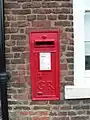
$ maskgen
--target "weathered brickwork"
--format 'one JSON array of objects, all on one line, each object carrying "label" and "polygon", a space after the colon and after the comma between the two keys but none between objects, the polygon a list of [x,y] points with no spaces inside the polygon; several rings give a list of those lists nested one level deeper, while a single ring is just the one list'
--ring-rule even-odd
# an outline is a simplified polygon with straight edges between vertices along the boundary
[{"label": "weathered brickwork", "polygon": [[[11,74],[11,79],[9,83],[8,84],[8,94],[9,110],[9,114],[10,120],[90,120],[90,100],[65,100],[64,97],[64,86],[69,84],[69,85],[73,84],[73,54],[74,50],[73,43],[73,17],[72,0],[5,0],[5,5],[4,3],[5,11],[5,35],[6,53],[6,57],[7,69]],[[61,77],[61,92],[60,90],[61,100],[59,101],[32,101],[31,98],[31,88],[30,71],[29,54],[30,56],[29,47],[29,33],[31,30],[44,29],[56,29],[56,28],[60,29],[61,36],[60,37],[60,55],[61,73],[60,71]]]}]

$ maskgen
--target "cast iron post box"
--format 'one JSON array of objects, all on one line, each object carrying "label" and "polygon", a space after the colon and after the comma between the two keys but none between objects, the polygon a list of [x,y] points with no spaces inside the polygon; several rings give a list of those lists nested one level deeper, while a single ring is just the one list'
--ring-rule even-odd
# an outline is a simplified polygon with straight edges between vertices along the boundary
[{"label": "cast iron post box", "polygon": [[42,31],[38,32],[31,32],[30,35],[30,69],[31,73],[32,89],[32,99],[35,100],[59,100],[60,96],[60,81],[59,77],[60,75],[60,70],[59,49],[60,51],[59,44],[59,31],[47,31],[41,32]]}]

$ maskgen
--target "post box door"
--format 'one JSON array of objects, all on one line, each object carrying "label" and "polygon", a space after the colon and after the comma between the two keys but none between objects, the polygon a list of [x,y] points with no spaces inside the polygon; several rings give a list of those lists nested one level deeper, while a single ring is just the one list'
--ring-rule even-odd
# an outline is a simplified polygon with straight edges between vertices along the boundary
[{"label": "post box door", "polygon": [[[55,35],[53,38],[53,33],[51,32],[50,31],[49,36],[47,31],[47,33],[42,33],[42,34],[38,33],[30,33],[32,34],[31,37],[31,47],[30,45],[31,49],[31,71],[32,87],[32,99],[35,100],[58,100],[60,96],[60,90],[59,85],[60,87],[59,77],[60,73],[59,66],[59,42],[58,33],[56,32],[54,33]],[[47,36],[46,40],[43,41],[42,39],[37,37],[37,39],[35,36],[35,34],[37,34],[36,36],[42,37],[41,36],[44,34],[47,35]],[[50,36],[51,34],[51,38]]]}]

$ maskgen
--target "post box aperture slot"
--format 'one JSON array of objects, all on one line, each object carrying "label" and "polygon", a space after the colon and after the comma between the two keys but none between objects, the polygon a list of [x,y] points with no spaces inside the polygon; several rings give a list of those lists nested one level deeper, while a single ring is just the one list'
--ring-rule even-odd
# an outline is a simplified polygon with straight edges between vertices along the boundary
[{"label": "post box aperture slot", "polygon": [[53,41],[35,41],[35,46],[37,47],[50,46],[54,46],[55,44],[55,42]]}]

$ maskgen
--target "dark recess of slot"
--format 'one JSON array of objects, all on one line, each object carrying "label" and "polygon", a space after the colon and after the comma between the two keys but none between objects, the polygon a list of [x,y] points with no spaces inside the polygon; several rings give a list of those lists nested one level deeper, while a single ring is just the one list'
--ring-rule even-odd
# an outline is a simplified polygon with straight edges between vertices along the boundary
[{"label": "dark recess of slot", "polygon": [[35,45],[54,45],[54,41],[37,41],[36,43],[35,41]]}]

